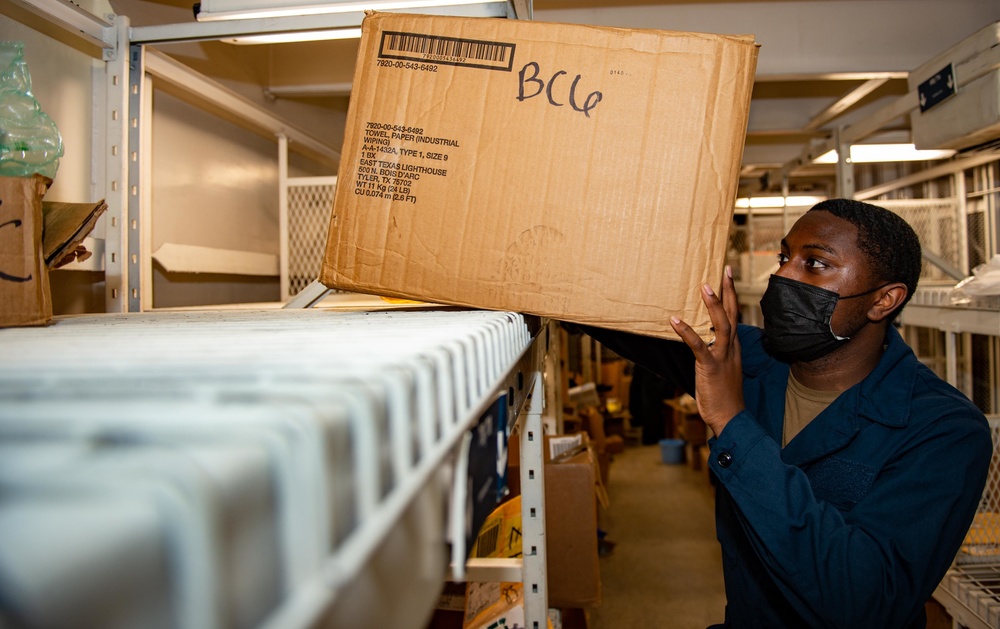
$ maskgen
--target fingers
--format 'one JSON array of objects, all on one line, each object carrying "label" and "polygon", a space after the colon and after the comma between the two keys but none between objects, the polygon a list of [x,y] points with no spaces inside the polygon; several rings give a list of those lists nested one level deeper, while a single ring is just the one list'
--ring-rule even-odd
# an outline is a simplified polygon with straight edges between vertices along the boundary
[{"label": "fingers", "polygon": [[671,317],[670,322],[671,326],[681,339],[690,347],[697,357],[707,350],[708,346],[694,330],[687,324],[676,317]]},{"label": "fingers", "polygon": [[[716,341],[722,343],[728,342],[732,337],[732,325],[727,310],[719,296],[718,297],[709,285],[705,284],[703,287],[702,294],[703,301],[708,309],[710,318],[716,337]],[[725,284],[723,284],[723,298],[730,292],[725,290]]]},{"label": "fingers", "polygon": [[735,335],[739,312],[739,307],[738,300],[735,288],[733,275],[731,266],[726,264],[722,284],[723,303],[725,311],[727,315],[727,319],[730,323],[731,333]]},{"label": "fingers", "polygon": [[721,296],[716,294],[709,284],[702,285],[702,298],[708,310],[715,337],[711,342],[707,343],[688,325],[676,317],[671,317],[670,321],[673,329],[681,338],[696,354],[710,348],[718,342],[725,348],[735,341],[739,308],[731,267],[727,264],[722,280],[720,292]]}]

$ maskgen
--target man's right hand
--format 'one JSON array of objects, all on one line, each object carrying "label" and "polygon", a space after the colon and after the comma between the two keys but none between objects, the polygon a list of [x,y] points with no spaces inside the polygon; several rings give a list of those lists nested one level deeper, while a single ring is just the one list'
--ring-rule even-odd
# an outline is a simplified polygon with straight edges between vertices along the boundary
[{"label": "man's right hand", "polygon": [[695,373],[696,401],[701,417],[716,436],[720,435],[729,421],[745,408],[743,397],[743,377],[740,346],[737,331],[738,305],[731,268],[726,266],[721,286],[721,299],[707,283],[702,288],[702,298],[708,309],[716,336],[714,341],[707,343],[686,323],[675,317],[671,317],[671,326],[692,351],[695,357]]}]

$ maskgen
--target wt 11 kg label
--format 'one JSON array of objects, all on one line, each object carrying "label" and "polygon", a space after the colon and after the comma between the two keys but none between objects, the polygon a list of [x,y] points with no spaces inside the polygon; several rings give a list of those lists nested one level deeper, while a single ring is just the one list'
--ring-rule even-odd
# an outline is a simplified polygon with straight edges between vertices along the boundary
[{"label": "wt 11 kg label", "polygon": [[447,164],[451,158],[450,150],[461,148],[457,140],[425,135],[423,129],[400,125],[375,122],[367,122],[365,129],[360,155],[356,168],[354,195],[416,204],[418,183],[424,178],[448,176]]}]

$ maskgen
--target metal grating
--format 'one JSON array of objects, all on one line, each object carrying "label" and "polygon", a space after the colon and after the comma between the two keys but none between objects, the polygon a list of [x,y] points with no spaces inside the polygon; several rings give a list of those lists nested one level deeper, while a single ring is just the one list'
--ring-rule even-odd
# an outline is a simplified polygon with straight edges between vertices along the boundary
[{"label": "metal grating", "polygon": [[966,188],[968,192],[967,207],[968,253],[970,270],[981,264],[985,263],[1000,250],[997,241],[1000,236],[1000,228],[998,228],[998,209],[1000,209],[1000,160],[965,172]]},{"label": "metal grating", "polygon": [[956,558],[956,564],[960,565],[989,563],[1000,564],[1000,456],[996,449],[1000,442],[1000,418],[991,418],[990,420],[995,452],[980,505],[973,524],[959,553]]},{"label": "metal grating", "polygon": [[332,185],[301,185],[290,179],[288,189],[288,257],[289,295],[293,296],[319,277],[324,253],[336,186]]},{"label": "metal grating", "polygon": [[[922,248],[935,254],[955,268],[961,269],[964,265],[960,252],[959,243],[958,202],[954,198],[936,199],[881,200],[872,202],[903,217],[913,228],[920,240]],[[938,267],[925,261],[921,273],[921,281],[936,280],[955,281]]]},{"label": "metal grating", "polygon": [[1000,629],[1000,455],[996,449],[1000,444],[1000,417],[990,416],[989,420],[993,436],[994,456],[978,512],[952,567],[946,574],[935,592],[934,597],[944,604],[959,626],[987,629]]},{"label": "metal grating", "polygon": [[16,618],[26,626],[191,627],[418,626],[433,607],[446,573],[445,521],[452,470],[453,453],[470,426],[511,379],[532,342],[521,314],[479,311],[340,313],[322,310],[167,312],[61,318],[48,328],[0,329],[0,522],[1,618]]},{"label": "metal grating", "polygon": [[734,280],[751,284],[766,284],[769,276],[777,267],[777,255],[780,250],[780,242],[785,234],[783,217],[779,214],[747,216],[747,225],[734,226],[730,233],[730,243],[728,251],[727,262],[733,268]]},{"label": "metal grating", "polygon": [[[1000,628],[1000,565],[984,565],[980,566],[959,566],[949,571],[940,584],[939,590],[943,590],[957,603],[963,606],[966,612],[972,614],[982,627],[996,629]],[[963,618],[965,626],[970,626],[973,619]]]}]

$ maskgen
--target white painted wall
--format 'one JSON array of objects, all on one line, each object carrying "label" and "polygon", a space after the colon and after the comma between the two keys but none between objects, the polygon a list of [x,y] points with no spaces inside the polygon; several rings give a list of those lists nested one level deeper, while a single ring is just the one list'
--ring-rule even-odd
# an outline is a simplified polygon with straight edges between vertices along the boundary
[{"label": "white painted wall", "polygon": [[[268,254],[278,254],[278,183],[276,143],[197,108],[161,90],[154,90],[152,137],[152,250],[156,251],[165,243],[171,243]],[[154,307],[202,305],[208,303],[232,303],[242,301],[276,301],[279,297],[278,277],[240,278],[227,285],[223,278],[161,273],[163,269],[154,277]],[[213,289],[206,294],[196,287],[199,279],[210,281]],[[252,285],[254,289],[245,296],[240,295]]]},{"label": "white painted wall", "polygon": [[91,170],[95,143],[94,121],[95,83],[98,94],[102,94],[104,63],[80,51],[64,45],[12,19],[0,15],[0,40],[24,42],[26,60],[32,81],[32,92],[44,112],[53,119],[63,139],[65,151],[54,181],[45,198],[50,201],[85,202],[98,200],[104,192],[95,183]]}]

